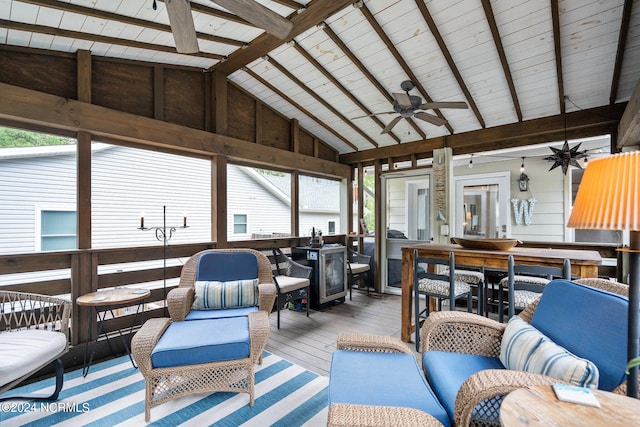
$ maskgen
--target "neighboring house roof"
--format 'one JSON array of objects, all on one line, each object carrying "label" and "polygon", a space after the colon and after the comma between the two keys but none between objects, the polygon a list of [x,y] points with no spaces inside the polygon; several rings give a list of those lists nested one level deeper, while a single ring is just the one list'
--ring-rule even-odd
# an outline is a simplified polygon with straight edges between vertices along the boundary
[{"label": "neighboring house roof", "polygon": [[[305,211],[326,212],[340,212],[340,202],[339,197],[335,197],[336,192],[339,192],[340,183],[336,181],[323,179],[319,180],[313,177],[301,175],[300,178],[301,183],[308,181],[315,181],[314,192],[309,192],[301,191],[299,197],[300,209]],[[268,190],[285,202],[290,205],[291,181],[289,174],[277,174],[267,173],[263,170],[244,167],[240,168],[249,176],[254,179]]]},{"label": "neighboring house roof", "polygon": [[[70,144],[68,145],[36,146],[34,147],[20,147],[0,148],[0,160],[4,160],[20,158],[26,158],[45,157],[67,155],[75,155],[78,147],[74,144]],[[113,145],[101,143],[91,143],[92,152],[95,152],[105,150],[113,147]]]}]

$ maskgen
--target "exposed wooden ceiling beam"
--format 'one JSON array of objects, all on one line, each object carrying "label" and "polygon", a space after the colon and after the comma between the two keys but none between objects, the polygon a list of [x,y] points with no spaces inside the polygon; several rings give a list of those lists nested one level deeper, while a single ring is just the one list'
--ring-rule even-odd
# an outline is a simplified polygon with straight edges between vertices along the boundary
[{"label": "exposed wooden ceiling beam", "polygon": [[560,30],[559,17],[558,0],[551,0],[551,9],[553,33],[555,52],[555,58],[558,90],[560,111],[562,113],[566,112],[565,94],[563,84],[562,60],[561,51]]},{"label": "exposed wooden ceiling beam", "polygon": [[422,15],[426,22],[440,49],[448,64],[450,69],[476,117],[482,128],[487,127],[477,105],[466,85],[439,31],[432,16],[423,0],[415,0],[416,4],[420,10]]},{"label": "exposed wooden ceiling beam", "polygon": [[[247,48],[238,50],[233,53],[224,61],[212,67],[212,70],[221,72],[228,75],[257,59],[264,56],[288,40],[282,40],[266,33],[253,40]],[[310,2],[303,12],[299,14],[295,14],[289,18],[294,24],[289,37],[292,39],[308,29],[322,22],[330,16],[353,3],[353,0],[315,0]]]},{"label": "exposed wooden ceiling beam", "polygon": [[[565,114],[558,115],[446,136],[433,138],[423,141],[413,142],[350,153],[340,155],[340,162],[354,165],[360,162],[369,162],[379,159],[395,158],[415,154],[430,153],[434,148],[451,147],[456,155],[474,153],[564,140],[565,136]],[[611,105],[573,112],[566,114],[566,135],[571,139],[601,135],[615,132],[627,104],[623,103]]]},{"label": "exposed wooden ceiling beam", "polygon": [[275,163],[282,167],[336,177],[350,177],[351,168],[334,162],[258,144],[251,142],[136,115],[11,85],[0,83],[0,122],[12,120],[18,123],[43,126],[49,128],[75,132],[84,131],[101,138],[108,138],[125,143],[137,143],[149,147],[158,147],[209,156],[216,155],[223,155],[232,159],[243,160],[256,164],[271,165]]},{"label": "exposed wooden ceiling beam", "polygon": [[[293,46],[300,55],[301,55],[330,81],[346,96],[362,110],[367,114],[372,114],[372,112],[349,91],[328,71],[311,55],[297,43]],[[383,130],[386,126],[384,123],[376,117],[371,117],[378,126]],[[389,134],[398,144],[402,141],[393,133],[389,132]],[[376,143],[374,146],[378,146]]]},{"label": "exposed wooden ceiling beam", "polygon": [[274,2],[291,8],[295,10],[296,10],[303,7],[304,6],[300,4],[293,0],[273,0]]},{"label": "exposed wooden ceiling beam", "polygon": [[[133,47],[150,50],[174,53],[178,53],[174,47],[162,45],[140,42],[133,40],[105,36],[97,34],[93,34],[61,29],[57,28],[40,25],[36,25],[4,20],[0,20],[0,27],[10,29],[49,35],[73,38],[108,44],[112,44],[122,46]],[[216,54],[201,52],[186,55],[206,58],[220,61],[225,56]]]},{"label": "exposed wooden ceiling beam", "polygon": [[[381,26],[364,3],[360,10],[381,39],[385,44],[389,50],[408,77],[414,84],[416,88],[427,103],[433,102],[433,99],[429,97],[428,93],[422,85],[417,77],[410,68],[393,43],[386,34]],[[446,121],[446,119],[439,110],[434,110],[437,116]],[[454,133],[453,129],[449,123],[444,124],[451,134]]]},{"label": "exposed wooden ceiling beam", "polygon": [[523,120],[522,113],[515,86],[508,62],[506,56],[499,31],[495,19],[492,9],[490,0],[482,0],[483,7],[492,35],[503,70],[503,72],[508,84],[513,104],[519,121]]},{"label": "exposed wooden ceiling beam", "polygon": [[620,76],[626,43],[626,41],[630,23],[632,6],[634,2],[633,0],[625,0],[623,8],[623,11],[619,33],[616,56],[615,61],[611,87],[609,101],[610,104],[614,104],[616,100]]},{"label": "exposed wooden ceiling beam", "polygon": [[[390,93],[382,85],[369,71],[360,60],[346,45],[334,31],[326,23],[324,31],[343,52],[359,70],[376,88],[387,100],[391,104],[393,104],[394,99]],[[408,122],[420,136],[423,139],[427,137],[422,130],[415,122],[414,120],[408,120]]]},{"label": "exposed wooden ceiling beam", "polygon": [[303,113],[323,127],[329,132],[356,151],[359,149],[334,129],[329,126],[305,108],[276,87],[256,73],[247,67],[243,68],[244,73],[245,72],[275,93]]},{"label": "exposed wooden ceiling beam", "polygon": [[[102,10],[80,6],[72,3],[68,3],[55,0],[20,0],[21,2],[68,12],[76,13],[87,16],[95,17],[107,20],[115,21],[124,23],[171,33],[171,27],[168,25],[131,17],[124,16],[119,14]],[[243,46],[245,43],[241,41],[213,35],[205,33],[197,32],[197,37],[201,39],[228,45],[237,46]]]},{"label": "exposed wooden ceiling beam", "polygon": [[[359,134],[369,143],[373,146],[377,148],[378,144],[362,130],[354,124],[334,107],[325,100],[317,93],[308,87],[300,80],[281,64],[276,61],[272,58],[267,56],[269,63],[271,64],[283,74],[315,99]],[[354,147],[357,151],[358,147]]]}]

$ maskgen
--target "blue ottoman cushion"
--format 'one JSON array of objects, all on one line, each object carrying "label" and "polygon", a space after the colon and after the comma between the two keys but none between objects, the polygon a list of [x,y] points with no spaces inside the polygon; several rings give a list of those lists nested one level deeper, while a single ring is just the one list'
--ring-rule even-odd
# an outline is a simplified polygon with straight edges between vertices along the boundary
[{"label": "blue ottoman cushion", "polygon": [[454,419],[455,400],[458,392],[463,382],[470,376],[479,371],[489,369],[505,369],[498,357],[492,357],[458,353],[454,353],[437,351],[428,351],[423,354],[423,365],[426,377],[438,399],[452,420]]},{"label": "blue ottoman cushion", "polygon": [[250,343],[248,317],[233,317],[227,318],[174,322],[167,328],[152,351],[151,359],[153,368],[174,367],[245,358],[250,355]]},{"label": "blue ottoman cushion", "polygon": [[414,408],[428,413],[437,419],[447,427],[451,425],[448,415],[431,390],[413,355],[408,354],[338,350],[333,353],[331,365],[329,392],[329,404],[336,403],[344,403],[383,406],[390,406]]}]

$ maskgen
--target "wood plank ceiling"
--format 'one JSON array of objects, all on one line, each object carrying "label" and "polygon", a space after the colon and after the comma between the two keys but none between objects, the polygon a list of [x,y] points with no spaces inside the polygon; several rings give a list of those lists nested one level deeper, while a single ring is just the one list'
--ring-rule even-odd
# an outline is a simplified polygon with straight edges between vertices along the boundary
[{"label": "wood plank ceiling", "polygon": [[[225,73],[228,78],[288,117],[299,120],[300,125],[344,154],[515,123],[628,101],[640,78],[640,1],[626,0],[371,0],[361,1],[313,0],[256,0],[295,23],[289,39],[279,40],[206,0],[191,0],[191,9],[198,35],[199,53],[177,54],[163,1],[158,0],[156,11],[151,0],[0,0],[0,43],[67,52],[85,49],[94,55],[179,65]],[[393,93],[402,91],[399,84],[406,79],[416,83],[410,94],[420,96],[423,101],[465,101],[471,108],[428,111],[447,121],[439,127],[418,119],[401,120],[387,135],[380,132],[399,114],[370,114],[392,111]]]}]

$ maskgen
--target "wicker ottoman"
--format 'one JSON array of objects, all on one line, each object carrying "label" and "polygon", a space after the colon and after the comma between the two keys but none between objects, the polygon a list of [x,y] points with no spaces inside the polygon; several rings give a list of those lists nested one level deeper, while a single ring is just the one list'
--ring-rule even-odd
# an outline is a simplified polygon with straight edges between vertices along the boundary
[{"label": "wicker ottoman", "polygon": [[413,354],[404,343],[390,337],[342,334],[338,338],[338,349],[332,356],[329,390],[329,414],[328,425],[333,426],[353,425],[364,426],[412,426],[416,425],[433,426],[451,426],[448,415],[429,386]]},{"label": "wicker ottoman", "polygon": [[[227,319],[198,320],[175,322],[174,326],[178,326],[177,331],[168,330],[172,324],[171,320],[166,318],[149,319],[132,339],[132,353],[146,381],[145,410],[145,420],[149,422],[151,408],[172,399],[198,393],[208,393],[220,391],[249,393],[249,405],[254,404],[254,365],[259,361],[267,341],[270,329],[268,314],[264,311],[257,311],[249,314],[248,318],[237,319],[248,322],[247,330],[238,334],[231,334],[234,339],[245,332],[248,336],[246,351],[241,349],[242,343],[236,346],[235,353],[243,355],[229,360],[216,360],[219,356],[223,359],[229,358],[227,343],[208,342],[206,338],[228,333],[229,324],[237,325],[242,322],[229,323]],[[165,333],[169,336],[172,331],[178,344],[173,349],[170,345],[163,347],[165,354],[160,357],[153,351],[163,345],[160,341]],[[193,349],[189,347],[189,341],[178,336],[191,329],[195,337]],[[222,322],[221,329],[216,329],[217,321]],[[211,347],[219,344],[223,347],[219,350]],[[209,333],[202,333],[204,327]],[[210,333],[216,330],[220,333]]]}]

